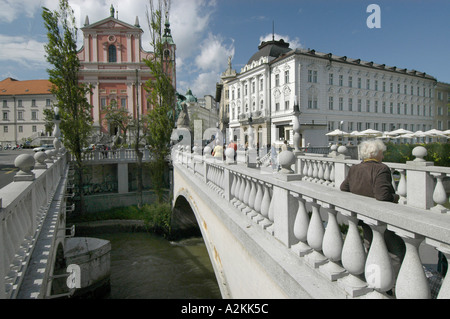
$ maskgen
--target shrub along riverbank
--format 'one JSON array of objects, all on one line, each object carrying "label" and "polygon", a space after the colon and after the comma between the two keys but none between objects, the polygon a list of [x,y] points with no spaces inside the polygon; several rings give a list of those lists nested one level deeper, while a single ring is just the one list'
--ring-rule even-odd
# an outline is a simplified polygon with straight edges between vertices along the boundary
[{"label": "shrub along riverbank", "polygon": [[428,161],[434,162],[434,166],[439,166],[450,167],[450,143],[440,143],[416,144],[396,144],[389,142],[386,145],[387,149],[384,155],[383,162],[403,163],[414,160],[415,158],[412,154],[413,149],[418,146],[424,146],[427,150],[427,155],[424,159]]},{"label": "shrub along riverbank", "polygon": [[73,216],[68,216],[67,224],[74,224],[76,225],[81,223],[102,221],[111,220],[136,220],[143,221],[145,229],[150,232],[166,237],[170,237],[170,231],[171,207],[169,203],[165,203],[161,204],[146,204],[140,209],[136,206],[132,206],[112,209],[107,211],[89,214],[84,214]]}]

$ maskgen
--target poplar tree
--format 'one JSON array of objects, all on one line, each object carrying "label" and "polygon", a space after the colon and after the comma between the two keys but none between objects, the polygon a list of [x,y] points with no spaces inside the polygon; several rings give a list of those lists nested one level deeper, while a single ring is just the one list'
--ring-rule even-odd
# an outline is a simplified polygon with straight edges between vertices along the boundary
[{"label": "poplar tree", "polygon": [[155,192],[160,203],[163,201],[163,197],[164,173],[167,167],[167,158],[170,153],[170,137],[175,124],[173,119],[168,115],[175,112],[176,98],[176,93],[172,81],[173,74],[169,74],[168,70],[172,69],[171,61],[164,60],[163,23],[163,17],[168,18],[170,7],[170,1],[166,0],[158,0],[155,7],[153,0],[149,0],[149,10],[147,10],[147,19],[150,30],[151,40],[151,44],[153,48],[153,56],[144,62],[150,68],[153,78],[146,82],[146,89],[149,93],[148,98],[149,103],[153,108],[147,113],[146,118],[147,142],[151,149],[152,159],[150,172]]},{"label": "poplar tree", "polygon": [[69,5],[67,0],[60,0],[59,5],[59,10],[51,11],[44,7],[42,15],[47,33],[48,42],[45,46],[46,58],[49,63],[52,67],[47,70],[49,77],[49,81],[53,84],[51,91],[56,98],[56,105],[59,109],[60,118],[61,120],[60,127],[62,135],[62,142],[65,148],[71,153],[75,160],[76,183],[78,186],[78,191],[80,198],[80,211],[83,211],[84,206],[83,195],[83,175],[82,148],[88,143],[88,139],[91,134],[93,120],[91,114],[92,107],[87,100],[87,94],[91,93],[91,88],[84,84],[78,82],[78,72],[80,68],[80,62],[77,55],[77,29],[73,11]]}]

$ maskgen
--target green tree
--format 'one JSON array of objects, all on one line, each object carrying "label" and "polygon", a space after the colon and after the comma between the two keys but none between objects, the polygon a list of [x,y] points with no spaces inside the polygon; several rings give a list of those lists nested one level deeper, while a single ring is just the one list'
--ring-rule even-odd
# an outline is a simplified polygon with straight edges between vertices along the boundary
[{"label": "green tree", "polygon": [[60,127],[62,134],[62,142],[65,147],[75,157],[75,166],[80,204],[78,208],[82,211],[84,206],[82,187],[83,187],[83,164],[81,156],[83,147],[87,144],[92,128],[93,121],[91,115],[92,106],[88,102],[86,96],[91,92],[91,88],[84,84],[78,82],[78,73],[80,66],[80,62],[77,55],[77,30],[73,11],[69,5],[67,0],[60,0],[59,5],[59,10],[51,11],[44,7],[42,15],[47,33],[48,43],[45,45],[46,57],[52,68],[47,69],[49,80],[52,84],[52,93],[56,98],[56,104],[59,108],[61,122]]},{"label": "green tree", "polygon": [[159,0],[156,5],[150,0],[147,12],[147,18],[151,36],[151,44],[154,50],[153,57],[145,61],[146,65],[150,68],[153,78],[146,83],[146,89],[149,93],[148,100],[152,108],[146,115],[147,142],[151,149],[152,158],[150,171],[153,185],[159,202],[163,201],[164,172],[167,165],[167,157],[170,153],[170,139],[172,131],[174,127],[174,119],[168,115],[175,114],[176,100],[176,93],[173,85],[171,72],[173,65],[171,59],[165,59],[164,53],[166,42],[163,41],[163,13],[165,13],[167,20],[170,8],[170,1],[165,1]]},{"label": "green tree", "polygon": [[[102,112],[105,116],[102,121],[109,123],[112,127],[117,127],[121,134],[122,140],[122,144],[127,142],[126,141],[128,128],[133,124],[132,117],[128,111],[124,108],[118,106],[116,101],[114,99],[110,105],[105,107]],[[116,141],[115,143],[117,143],[117,139]]]}]

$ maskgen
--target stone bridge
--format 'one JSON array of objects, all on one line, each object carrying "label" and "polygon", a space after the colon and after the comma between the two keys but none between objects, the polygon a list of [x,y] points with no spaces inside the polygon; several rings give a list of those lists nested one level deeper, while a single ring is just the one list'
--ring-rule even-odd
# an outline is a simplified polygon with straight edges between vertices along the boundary
[{"label": "stone bridge", "polygon": [[[395,188],[401,199],[399,205],[339,191],[339,187],[350,167],[359,162],[335,151],[331,156],[293,152],[279,157],[285,159],[283,170],[275,173],[260,162],[250,163],[248,153],[238,151],[237,163],[229,157],[224,161],[179,146],[172,154],[174,171],[173,224],[185,226],[190,221],[198,224],[210,256],[223,297],[230,298],[450,298],[450,280],[429,271],[430,264],[438,262],[438,252],[450,257],[450,227],[449,210],[445,207],[448,199],[443,183],[450,175],[450,168],[437,167],[423,160],[424,148],[415,150],[416,160],[403,164],[387,163],[395,177]],[[402,238],[407,247],[403,261],[389,253],[384,237],[385,230],[393,231]],[[374,238],[370,246],[362,238],[358,225],[361,220],[371,227]]]},{"label": "stone bridge", "polygon": [[[395,188],[401,199],[399,205],[341,192],[339,187],[350,167],[358,162],[338,153],[327,155],[297,153],[279,154],[283,170],[274,172],[248,152],[238,151],[236,162],[229,157],[224,161],[175,147],[172,154],[173,174],[173,216],[174,228],[194,224],[203,236],[223,298],[450,298],[450,277],[431,276],[428,268],[437,263],[438,251],[448,258],[450,254],[450,225],[447,194],[444,185],[450,176],[450,168],[437,167],[423,160],[421,149],[414,150],[415,160],[404,164],[387,163],[396,179]],[[56,278],[67,277],[66,268],[62,267],[66,242],[73,232],[66,229],[66,212],[73,208],[67,205],[66,191],[69,186],[70,162],[67,152],[46,151],[46,156],[19,156],[15,161],[20,170],[13,182],[0,190],[0,298],[38,299],[55,297],[53,290]],[[389,242],[385,242],[383,234],[387,230],[393,231],[402,238],[407,248],[404,259],[400,260],[388,252]],[[96,153],[85,161],[129,162],[134,155],[123,152],[106,154],[101,160]],[[374,235],[370,246],[362,239],[358,225],[361,220],[370,227]]]}]

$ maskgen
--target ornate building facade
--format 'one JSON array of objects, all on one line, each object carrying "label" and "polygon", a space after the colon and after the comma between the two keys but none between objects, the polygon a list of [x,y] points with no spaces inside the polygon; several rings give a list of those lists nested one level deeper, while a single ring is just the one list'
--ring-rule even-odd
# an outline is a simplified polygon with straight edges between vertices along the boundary
[{"label": "ornate building facade", "polygon": [[302,145],[324,146],[328,144],[326,133],[339,128],[348,132],[370,129],[389,131],[401,128],[413,131],[421,130],[425,131],[433,128],[435,115],[435,96],[436,79],[423,72],[398,68],[327,53],[322,53],[307,49],[290,49],[289,44],[281,40],[277,41],[273,40],[260,44],[258,50],[236,76],[226,82],[229,93],[229,128],[239,131],[237,137],[241,145],[245,143],[247,127],[251,124],[256,133],[255,142],[261,145],[288,140],[292,145],[292,116],[299,116],[295,109],[300,111]]},{"label": "ornate building facade", "polygon": [[[87,16],[83,29],[83,46],[78,53],[81,64],[79,75],[80,82],[91,84],[94,92],[87,98],[93,107],[94,126],[97,132],[108,133],[112,135],[117,133],[117,129],[104,121],[104,109],[111,104],[126,109],[133,118],[146,113],[152,107],[147,101],[148,92],[144,89],[144,83],[152,78],[150,70],[145,64],[144,59],[152,59],[154,54],[142,48],[142,37],[143,31],[140,26],[137,16],[134,25],[122,21],[115,17],[115,9],[111,6],[110,16],[91,25]],[[176,90],[176,74],[175,57],[176,47],[170,32],[170,26],[167,21],[163,38],[164,48],[163,52],[166,71],[172,78],[174,87]]]}]

